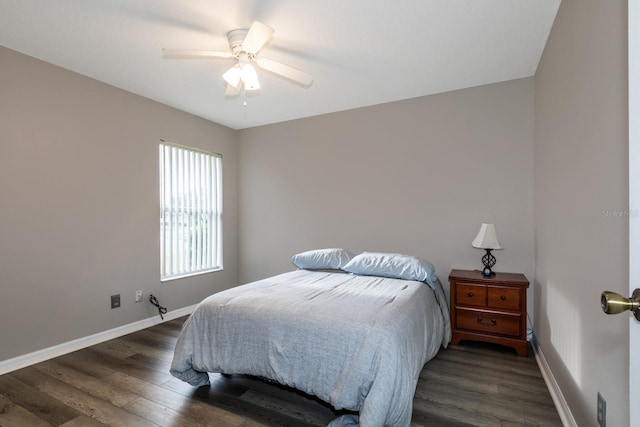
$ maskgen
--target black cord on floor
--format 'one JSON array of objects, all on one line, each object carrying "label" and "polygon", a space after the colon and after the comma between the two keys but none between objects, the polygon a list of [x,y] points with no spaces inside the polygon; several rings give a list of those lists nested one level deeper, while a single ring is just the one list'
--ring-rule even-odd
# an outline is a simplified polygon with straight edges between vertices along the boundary
[{"label": "black cord on floor", "polygon": [[160,317],[164,320],[163,314],[167,314],[167,308],[160,305],[158,300],[154,295],[150,294],[149,300],[151,304],[152,304],[158,308],[159,313]]}]

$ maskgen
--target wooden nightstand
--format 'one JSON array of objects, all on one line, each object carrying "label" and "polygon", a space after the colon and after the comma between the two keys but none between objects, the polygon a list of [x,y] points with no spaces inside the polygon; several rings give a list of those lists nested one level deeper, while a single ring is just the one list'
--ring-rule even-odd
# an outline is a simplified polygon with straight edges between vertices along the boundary
[{"label": "wooden nightstand", "polygon": [[490,277],[483,276],[481,271],[459,270],[453,270],[449,276],[452,336],[452,344],[458,344],[462,340],[474,340],[495,343],[515,348],[518,355],[527,357],[527,314],[526,291],[529,285],[527,278],[522,274],[508,273],[497,273]]}]

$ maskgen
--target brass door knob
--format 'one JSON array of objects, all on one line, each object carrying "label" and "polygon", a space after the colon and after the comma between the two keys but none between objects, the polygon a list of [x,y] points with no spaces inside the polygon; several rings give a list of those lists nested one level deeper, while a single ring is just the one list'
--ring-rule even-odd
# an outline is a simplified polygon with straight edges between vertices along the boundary
[{"label": "brass door knob", "polygon": [[617,293],[609,291],[604,291],[601,295],[601,307],[604,313],[609,314],[618,314],[628,310],[632,312],[637,320],[640,321],[640,288],[634,290],[630,298],[623,297]]}]

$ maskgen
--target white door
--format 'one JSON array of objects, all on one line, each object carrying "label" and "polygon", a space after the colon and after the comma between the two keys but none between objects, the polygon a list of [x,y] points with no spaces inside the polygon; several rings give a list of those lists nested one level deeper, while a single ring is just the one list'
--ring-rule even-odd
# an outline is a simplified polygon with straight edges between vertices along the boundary
[{"label": "white door", "polygon": [[[629,184],[630,266],[630,277],[629,296],[635,288],[640,288],[640,0],[628,0],[629,42],[629,173],[630,177]],[[630,315],[629,338],[630,363],[629,370],[629,397],[630,417],[631,421],[640,419],[640,365],[640,322]]]}]

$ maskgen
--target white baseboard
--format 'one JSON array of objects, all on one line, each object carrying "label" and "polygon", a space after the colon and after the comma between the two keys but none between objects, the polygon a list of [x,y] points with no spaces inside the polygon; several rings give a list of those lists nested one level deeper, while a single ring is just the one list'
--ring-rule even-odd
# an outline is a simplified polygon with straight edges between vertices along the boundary
[{"label": "white baseboard", "polygon": [[164,315],[164,321],[158,316],[149,318],[102,332],[47,348],[6,360],[0,362],[0,375],[57,357],[65,354],[125,335],[171,320],[190,314],[195,309],[196,305],[186,307],[171,311]]},{"label": "white baseboard", "polygon": [[578,426],[563,395],[561,390],[549,366],[534,334],[531,341],[537,363],[540,369],[542,375],[547,386],[564,427],[578,427]]}]

